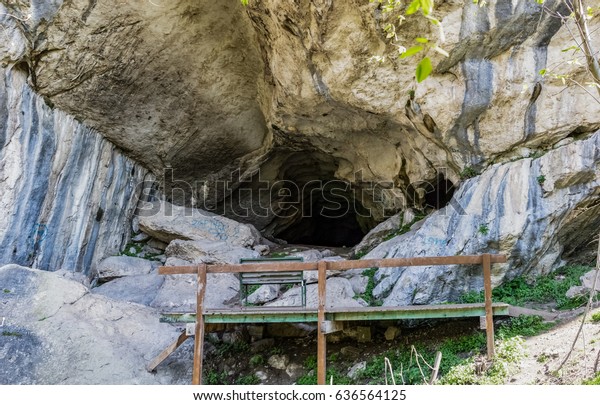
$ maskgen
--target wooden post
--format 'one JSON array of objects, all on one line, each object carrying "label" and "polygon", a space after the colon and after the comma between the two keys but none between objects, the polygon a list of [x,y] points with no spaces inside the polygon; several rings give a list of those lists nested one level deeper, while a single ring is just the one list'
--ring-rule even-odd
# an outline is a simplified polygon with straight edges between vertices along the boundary
[{"label": "wooden post", "polygon": [[490,254],[483,254],[482,257],[483,266],[484,284],[485,303],[486,323],[487,351],[488,359],[492,360],[495,354],[494,339],[493,309],[492,302],[492,294],[491,271],[491,258]]},{"label": "wooden post", "polygon": [[325,320],[326,289],[327,262],[321,260],[318,264],[318,326],[317,330],[318,332],[317,365],[317,383],[320,385],[325,385],[326,381],[326,335],[323,333],[322,326]]},{"label": "wooden post", "polygon": [[203,309],[207,278],[207,264],[201,264],[197,266],[197,273],[198,277],[197,284],[197,300],[196,317],[195,338],[194,355],[192,385],[200,385],[202,381],[203,344],[204,340],[204,324]]},{"label": "wooden post", "polygon": [[154,371],[162,362],[180,346],[187,340],[188,336],[185,330],[179,336],[175,342],[174,342],[165,349],[156,357],[148,364],[147,369],[150,372]]}]

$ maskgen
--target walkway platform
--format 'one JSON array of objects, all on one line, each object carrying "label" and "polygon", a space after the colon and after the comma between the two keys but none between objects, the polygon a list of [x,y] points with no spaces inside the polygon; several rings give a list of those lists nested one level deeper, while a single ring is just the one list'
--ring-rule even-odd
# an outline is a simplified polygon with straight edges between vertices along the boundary
[{"label": "walkway platform", "polygon": [[[328,308],[325,313],[325,321],[371,321],[417,319],[434,319],[482,317],[486,315],[485,304],[479,304],[452,304],[430,305],[418,305],[399,307],[362,307],[340,308]],[[318,322],[318,308],[307,308],[273,307],[263,306],[261,307],[252,307],[224,309],[204,309],[204,323],[210,324],[279,323]],[[177,323],[196,323],[196,313],[162,313],[160,322]],[[493,303],[493,316],[509,316],[509,305],[502,303]]]}]

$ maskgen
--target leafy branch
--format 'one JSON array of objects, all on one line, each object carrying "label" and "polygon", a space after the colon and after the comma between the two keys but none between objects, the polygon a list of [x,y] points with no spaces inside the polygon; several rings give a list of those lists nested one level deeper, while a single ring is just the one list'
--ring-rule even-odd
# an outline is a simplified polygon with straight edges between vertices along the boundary
[{"label": "leafy branch", "polygon": [[[412,57],[416,55],[423,55],[415,70],[415,78],[419,83],[426,79],[431,73],[433,69],[431,60],[428,55],[430,50],[447,57],[448,53],[439,45],[445,41],[444,31],[440,20],[433,16],[434,0],[413,0],[409,3],[406,3],[402,0],[370,0],[371,3],[379,3],[384,14],[388,15],[391,22],[387,23],[383,28],[387,38],[397,51],[397,56],[400,60]],[[410,16],[425,18],[432,26],[437,28],[438,34],[438,39],[427,38],[424,34],[414,39],[415,44],[407,47],[408,44],[403,44],[398,35],[399,28],[405,23]],[[381,62],[385,60],[385,56],[376,56],[370,59]]]}]

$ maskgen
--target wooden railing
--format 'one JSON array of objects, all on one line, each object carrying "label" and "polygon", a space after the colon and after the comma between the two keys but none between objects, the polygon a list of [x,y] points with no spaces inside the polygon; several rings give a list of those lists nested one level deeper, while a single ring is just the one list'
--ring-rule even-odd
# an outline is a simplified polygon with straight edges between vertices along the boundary
[{"label": "wooden railing", "polygon": [[432,257],[372,259],[308,262],[272,262],[224,265],[210,265],[204,264],[189,266],[164,266],[159,268],[159,274],[167,275],[180,274],[198,274],[194,358],[192,384],[201,384],[202,368],[202,351],[204,340],[204,299],[206,291],[207,273],[271,272],[297,270],[310,271],[314,270],[318,271],[318,299],[317,318],[318,322],[317,355],[317,378],[318,384],[325,384],[326,370],[326,336],[322,327],[325,323],[326,289],[326,278],[327,270],[343,270],[369,268],[445,265],[482,265],[484,282],[486,330],[487,340],[487,354],[490,359],[494,357],[494,337],[491,268],[491,263],[505,263],[507,258],[503,255],[493,254],[484,254],[480,255]]}]

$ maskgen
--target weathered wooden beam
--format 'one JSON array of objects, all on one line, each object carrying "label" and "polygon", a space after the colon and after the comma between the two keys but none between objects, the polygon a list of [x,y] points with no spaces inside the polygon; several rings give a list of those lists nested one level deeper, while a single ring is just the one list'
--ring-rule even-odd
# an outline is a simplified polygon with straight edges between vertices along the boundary
[{"label": "weathered wooden beam", "polygon": [[[345,270],[361,268],[380,267],[397,267],[418,266],[441,265],[471,265],[483,263],[483,255],[466,255],[464,256],[426,257],[408,258],[367,259],[355,260],[346,260],[329,262],[328,270]],[[307,271],[318,269],[318,263],[314,262],[260,262],[256,263],[223,265],[207,265],[207,273],[225,273],[258,272],[298,271],[302,270]],[[196,274],[196,266],[161,266],[159,269],[159,274],[169,275],[176,274]],[[490,256],[491,263],[506,263],[506,255],[495,254]]]},{"label": "weathered wooden beam", "polygon": [[[342,270],[362,268],[380,267],[397,267],[418,266],[441,265],[473,265],[482,263],[482,255],[467,255],[463,256],[427,257],[405,258],[369,259],[338,261],[330,262],[328,270]],[[492,263],[506,263],[506,255],[489,255]]]},{"label": "weathered wooden beam", "polygon": [[[318,325],[322,325],[325,320],[326,292],[326,275],[329,262],[323,261],[318,262]],[[325,385],[326,381],[326,336],[321,329],[321,327],[318,327],[317,342],[317,384],[321,385]]]},{"label": "weathered wooden beam", "polygon": [[207,279],[207,268],[206,264],[197,265],[197,272],[198,276],[197,285],[197,303],[196,312],[197,316],[196,321],[195,338],[194,355],[193,368],[192,385],[200,385],[202,381],[203,345],[204,341],[204,319],[203,315],[204,309],[204,302]]},{"label": "weathered wooden beam", "polygon": [[147,371],[152,372],[171,354],[188,339],[188,336],[184,330],[178,337],[175,341],[166,348],[150,362],[147,366]]},{"label": "weathered wooden beam", "polygon": [[483,254],[482,259],[484,279],[484,284],[486,328],[487,350],[488,359],[493,359],[495,353],[493,314],[492,289],[491,272],[491,254]]}]

